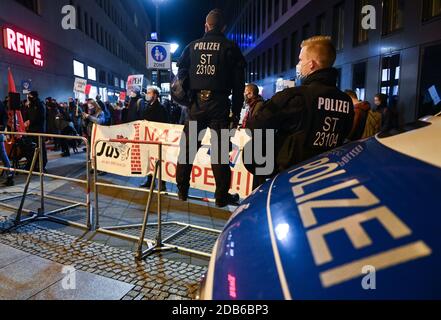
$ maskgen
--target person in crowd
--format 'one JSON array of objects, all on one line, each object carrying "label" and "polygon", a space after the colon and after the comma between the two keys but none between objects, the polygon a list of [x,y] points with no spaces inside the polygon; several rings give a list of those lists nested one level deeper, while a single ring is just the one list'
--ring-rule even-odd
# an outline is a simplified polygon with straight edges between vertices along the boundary
[{"label": "person in crowd", "polygon": [[251,129],[275,129],[275,169],[273,174],[285,171],[293,166],[344,144],[353,127],[354,111],[352,100],[343,92],[338,89],[337,84],[338,72],[333,66],[336,59],[336,50],[329,36],[315,36],[302,42],[297,71],[298,86],[283,90],[266,102],[261,112],[257,114],[251,125]]},{"label": "person in crowd", "polygon": [[[82,123],[81,125],[82,117],[82,112],[79,106],[78,101],[77,99],[69,98],[68,101],[68,108],[69,116],[72,122],[73,122],[74,128],[78,135],[82,137]],[[79,145],[80,141],[78,141]]]},{"label": "person in crowd", "polygon": [[[23,117],[26,130],[29,133],[37,133],[44,134],[46,125],[46,110],[43,104],[39,98],[39,95],[37,91],[33,91],[28,94],[28,104],[24,109],[24,113]],[[44,139],[42,139],[43,161],[43,170],[46,171],[47,158],[47,154],[46,145]],[[38,137],[32,137],[31,139],[33,143],[38,146]],[[29,162],[26,167],[28,169],[31,167]],[[37,163],[36,168],[39,168],[39,163]]]},{"label": "person in crowd", "polygon": [[124,107],[122,102],[120,101],[119,101],[115,103],[112,108],[113,109],[112,118],[112,124],[115,125],[119,125],[123,123],[122,115]]},{"label": "person in crowd", "polygon": [[[5,167],[9,169],[11,168],[11,164],[8,155],[6,151],[5,144],[6,139],[4,134],[0,134],[0,159],[2,162],[4,167]],[[0,100],[0,132],[6,130],[8,119],[7,111],[5,106]],[[5,186],[13,186],[14,184],[14,177],[12,172],[7,170],[6,175],[6,180],[4,183]]]},{"label": "person in crowd", "polygon": [[381,132],[387,132],[393,129],[397,129],[398,125],[397,124],[397,119],[396,110],[395,106],[388,106],[388,97],[384,94],[380,93],[374,96],[374,103],[378,111],[381,113],[382,117]]},{"label": "person in crowd", "polygon": [[[74,122],[73,124],[72,118],[69,112],[69,106],[62,104],[58,109],[58,113],[56,117],[56,122],[57,128],[60,132],[61,135],[68,136],[76,136],[78,135],[74,127]],[[70,148],[72,148],[76,154],[77,152],[77,144],[75,140],[61,139],[60,140],[62,152],[62,157],[70,157]]]},{"label": "person in crowd", "polygon": [[127,117],[127,118],[125,123],[137,121],[142,120],[143,114],[146,108],[144,99],[142,99],[141,92],[136,89],[130,93],[130,99],[128,104]]},{"label": "person in crowd", "polygon": [[103,98],[99,95],[97,95],[96,98],[96,102],[100,107],[103,113],[105,118],[105,122],[104,125],[111,125],[111,113],[108,107],[108,104],[103,102],[102,99]]},{"label": "person in crowd", "polygon": [[87,112],[83,112],[82,114],[83,122],[83,127],[85,131],[88,140],[91,141],[91,136],[92,132],[93,124],[104,125],[106,121],[104,112],[103,111],[98,103],[92,99],[88,99],[87,102]]},{"label": "person in crowd", "polygon": [[[153,122],[164,123],[169,123],[169,116],[164,106],[159,101],[160,97],[160,93],[158,88],[154,87],[150,87],[147,91],[146,98],[148,104],[144,110],[142,117],[142,119]],[[151,175],[149,175],[146,182],[139,187],[146,188],[150,188],[153,178]],[[161,191],[166,191],[166,184],[163,180],[162,187]]]},{"label": "person in crowd", "polygon": [[356,93],[352,90],[346,90],[345,92],[352,100],[354,107],[354,121],[352,129],[347,140],[354,141],[360,140],[363,136],[368,116],[371,109],[370,104],[366,101],[360,101]]},{"label": "person in crowd", "polygon": [[256,116],[262,109],[264,105],[264,99],[260,96],[259,92],[259,88],[254,83],[246,85],[244,94],[245,102],[248,106],[248,110],[246,113],[242,123],[242,128],[249,128],[251,124]]}]

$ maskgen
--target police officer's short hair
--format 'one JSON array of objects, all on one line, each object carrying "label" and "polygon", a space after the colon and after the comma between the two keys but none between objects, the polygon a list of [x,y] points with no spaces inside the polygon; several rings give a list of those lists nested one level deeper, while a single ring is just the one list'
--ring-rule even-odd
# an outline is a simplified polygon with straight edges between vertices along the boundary
[{"label": "police officer's short hair", "polygon": [[253,83],[249,83],[251,84],[247,84],[246,87],[246,88],[250,88],[252,90],[253,94],[253,95],[257,97],[259,94],[259,89],[257,85]]},{"label": "police officer's short hair", "polygon": [[300,48],[307,48],[307,52],[315,52],[322,67],[331,67],[334,65],[336,58],[336,48],[332,42],[331,37],[327,36],[315,36],[303,41]]},{"label": "police officer's short hair", "polygon": [[215,9],[211,11],[210,11],[206,18],[206,22],[210,27],[212,29],[219,30],[219,31],[223,29],[225,25],[225,21],[223,16],[223,12],[219,9]]},{"label": "police officer's short hair", "polygon": [[159,96],[160,94],[160,90],[159,88],[155,86],[150,86],[152,87],[148,87],[147,92],[150,91],[152,91],[155,95]]}]

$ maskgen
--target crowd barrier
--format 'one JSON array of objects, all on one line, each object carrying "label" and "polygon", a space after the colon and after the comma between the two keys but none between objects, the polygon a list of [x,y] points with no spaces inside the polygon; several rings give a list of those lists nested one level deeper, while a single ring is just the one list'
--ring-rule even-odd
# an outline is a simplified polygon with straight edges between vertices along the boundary
[{"label": "crowd barrier", "polygon": [[[175,197],[178,195],[162,191],[162,175],[163,147],[170,147],[174,145],[148,141],[120,139],[101,139],[96,141],[93,147],[94,173],[94,195],[96,219],[95,220],[95,229],[97,232],[132,241],[137,241],[136,258],[140,260],[153,253],[162,251],[171,250],[179,251],[209,258],[211,253],[187,247],[185,244],[181,245],[172,244],[173,240],[190,230],[199,231],[211,234],[216,238],[221,232],[217,230],[175,221],[165,222],[162,221],[162,199],[164,196]],[[158,159],[155,163],[154,171],[151,185],[149,190],[141,188],[135,188],[119,185],[103,183],[98,181],[98,167],[96,153],[98,143],[111,143],[134,144],[144,144],[158,146]],[[148,197],[146,205],[142,224],[123,225],[100,227],[99,187],[105,187],[137,192],[148,193]],[[151,206],[155,193],[157,197],[157,223],[148,223]],[[146,239],[146,231],[148,227],[156,227],[156,235],[155,239]],[[163,240],[163,226],[174,226],[174,231]],[[140,229],[140,233],[138,237],[131,235],[127,230],[136,230]],[[210,199],[193,197],[191,198],[204,201],[214,201]],[[143,250],[143,244],[151,245],[147,250]],[[156,179],[158,181],[157,186],[157,190],[154,189]]]},{"label": "crowd barrier", "polygon": [[[29,170],[24,170],[16,168],[7,168],[0,165],[1,170],[27,175],[25,186],[22,194],[1,199],[0,206],[4,207],[11,210],[16,210],[15,227],[23,224],[40,220],[48,220],[65,225],[72,226],[88,230],[90,230],[92,226],[91,188],[92,184],[90,172],[91,163],[90,156],[90,145],[85,137],[46,134],[7,132],[0,132],[0,133],[9,136],[16,136],[37,138],[38,143],[34,151],[32,162]],[[83,141],[86,147],[86,179],[84,180],[45,173],[43,169],[43,139],[61,139]],[[46,194],[45,189],[45,178],[66,181],[85,185],[86,189],[86,202],[80,202],[70,199],[66,199],[62,197]],[[79,207],[85,207],[85,223],[81,223],[64,218],[56,217],[54,215],[62,213],[78,208]],[[25,200],[29,196],[39,196],[40,206],[36,212],[24,209]],[[45,203],[47,199],[64,203],[67,206],[53,210],[45,211]],[[33,176],[39,176],[39,193],[28,193],[29,187]],[[19,208],[6,203],[12,201],[21,198]],[[35,170],[37,159],[39,163],[37,173]],[[23,213],[30,216],[23,219]]]}]

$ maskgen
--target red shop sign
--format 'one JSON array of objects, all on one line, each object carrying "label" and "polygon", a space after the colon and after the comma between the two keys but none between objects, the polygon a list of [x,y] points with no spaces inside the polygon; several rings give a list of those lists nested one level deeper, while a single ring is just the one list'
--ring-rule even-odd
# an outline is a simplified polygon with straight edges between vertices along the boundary
[{"label": "red shop sign", "polygon": [[41,52],[41,43],[37,40],[20,32],[12,30],[11,28],[3,28],[3,44],[6,49],[28,56],[32,57],[33,59],[32,61],[34,65],[41,67],[45,66],[44,64]]}]

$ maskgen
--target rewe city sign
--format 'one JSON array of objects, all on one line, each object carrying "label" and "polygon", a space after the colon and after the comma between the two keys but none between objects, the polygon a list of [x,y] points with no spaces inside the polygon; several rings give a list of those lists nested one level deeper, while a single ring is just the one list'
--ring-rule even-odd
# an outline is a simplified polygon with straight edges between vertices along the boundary
[{"label": "rewe city sign", "polygon": [[4,48],[33,58],[32,63],[36,66],[43,67],[44,63],[41,51],[41,45],[40,41],[33,38],[20,32],[14,30],[7,27],[3,29],[3,42]]}]

